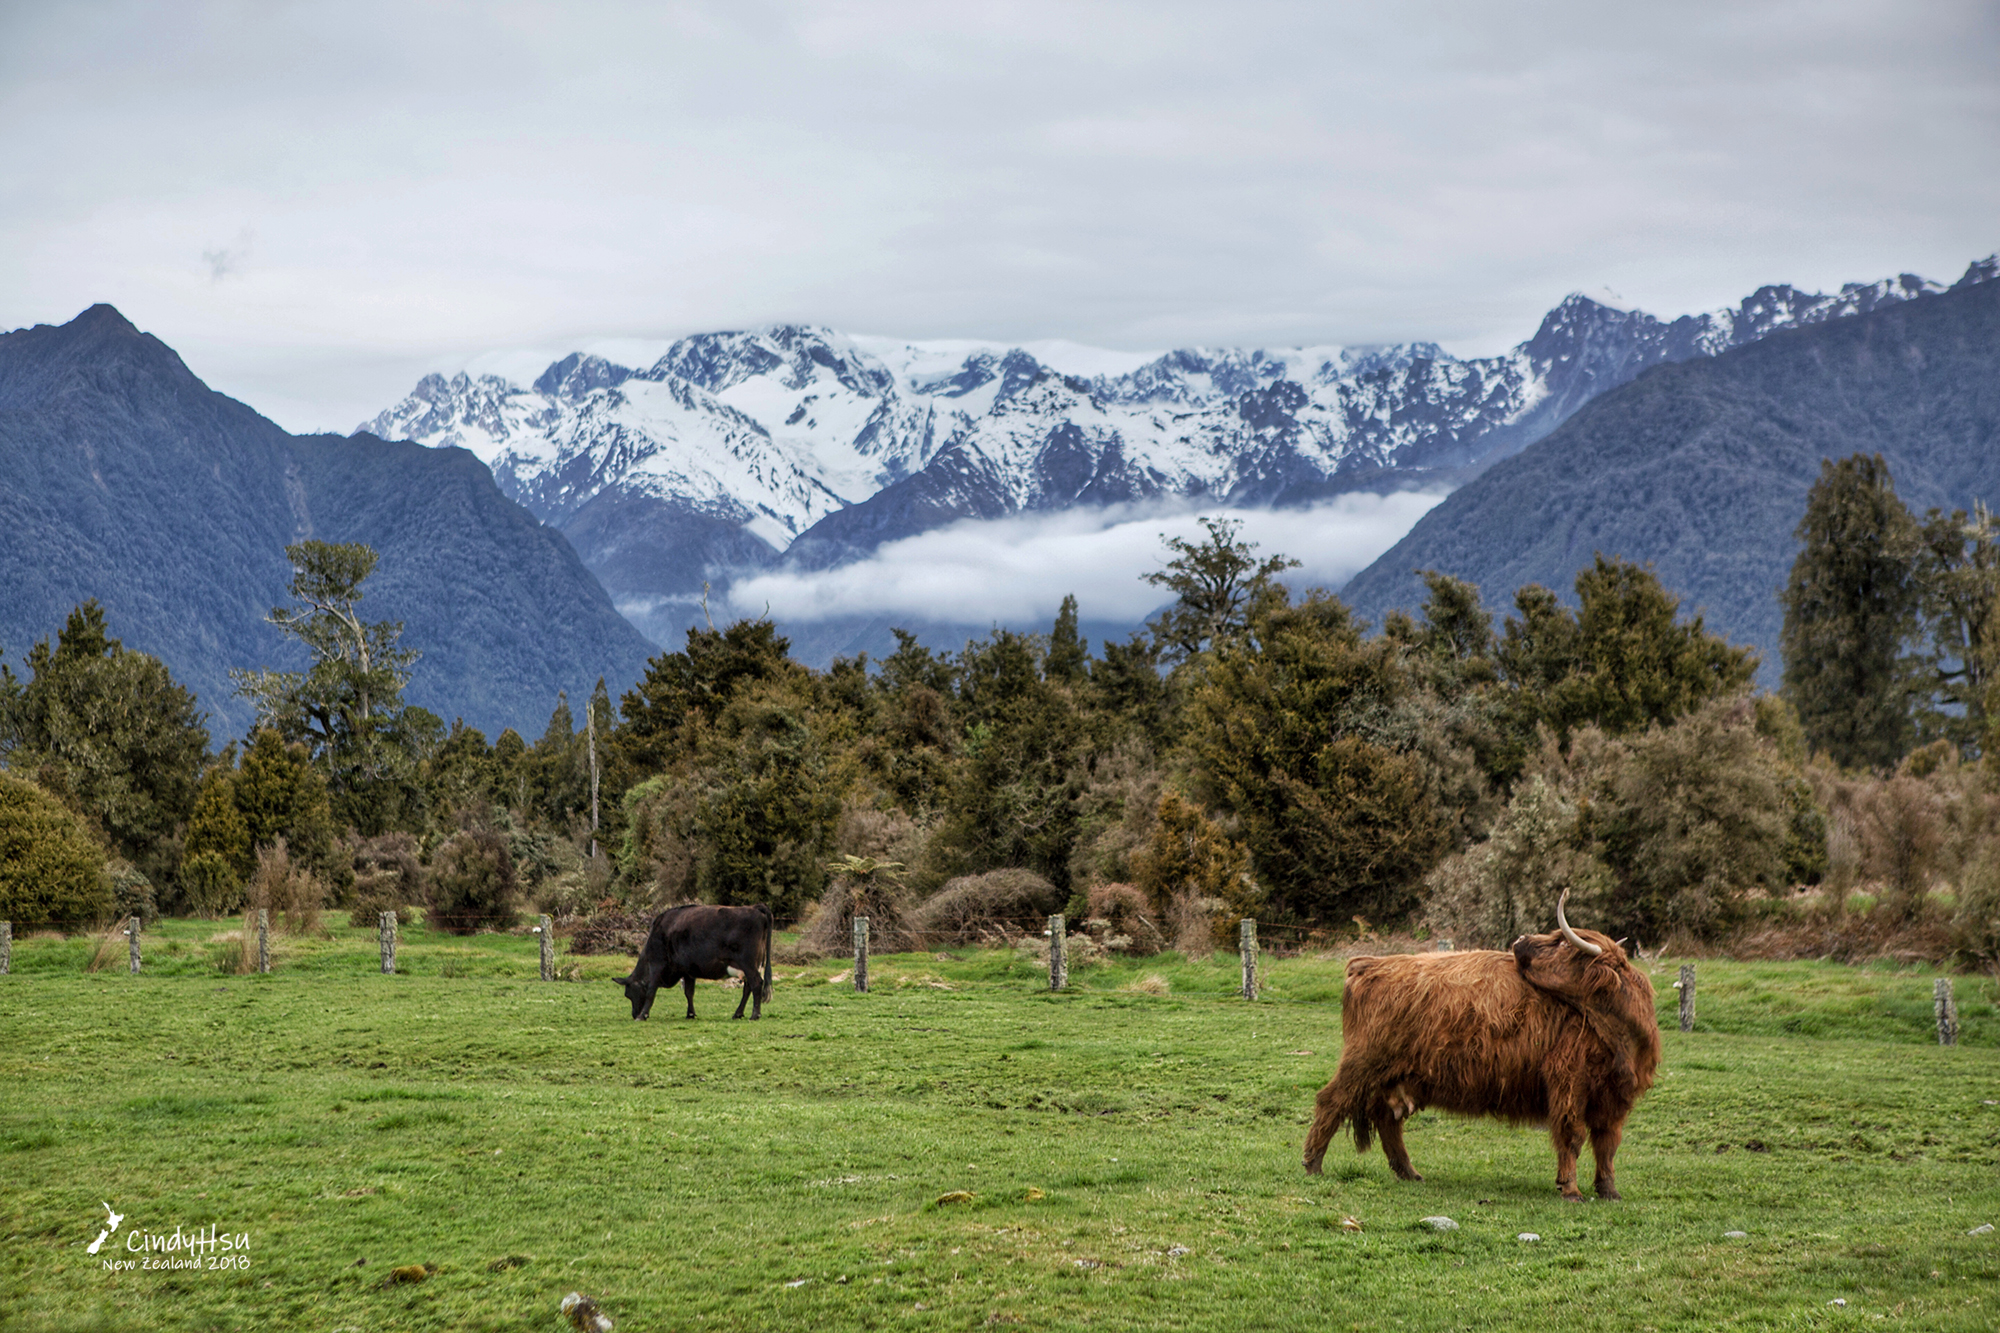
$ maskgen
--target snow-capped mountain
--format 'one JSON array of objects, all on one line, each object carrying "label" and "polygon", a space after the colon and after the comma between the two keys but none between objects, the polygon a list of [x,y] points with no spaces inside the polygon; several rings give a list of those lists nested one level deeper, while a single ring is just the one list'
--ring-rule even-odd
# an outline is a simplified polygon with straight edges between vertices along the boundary
[{"label": "snow-capped mountain", "polygon": [[[1533,336],[1502,356],[1459,360],[1432,344],[1278,349],[1180,349],[1149,357],[1055,343],[904,342],[796,325],[682,338],[645,369],[573,352],[526,386],[493,376],[427,376],[405,400],[361,427],[377,436],[468,448],[489,464],[503,490],[566,533],[627,615],[662,642],[705,582],[784,559],[809,566],[835,565],[891,540],[959,520],[1174,496],[1275,504],[1345,489],[1447,484],[1544,436],[1591,398],[1660,363],[1711,355],[1786,328],[1823,322],[1938,293],[1942,285],[1909,275],[1823,294],[1766,286],[1733,308],[1664,321],[1604,294],[1572,294],[1547,315]],[[1971,266],[1958,285],[1992,279],[1998,266],[1993,258]]]}]

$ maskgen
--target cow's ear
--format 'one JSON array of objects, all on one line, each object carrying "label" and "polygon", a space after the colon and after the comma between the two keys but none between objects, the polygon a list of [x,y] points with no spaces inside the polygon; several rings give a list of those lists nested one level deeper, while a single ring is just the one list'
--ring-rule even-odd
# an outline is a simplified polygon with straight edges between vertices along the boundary
[{"label": "cow's ear", "polygon": [[633,976],[629,974],[624,977],[611,979],[613,984],[628,985],[632,982]]}]

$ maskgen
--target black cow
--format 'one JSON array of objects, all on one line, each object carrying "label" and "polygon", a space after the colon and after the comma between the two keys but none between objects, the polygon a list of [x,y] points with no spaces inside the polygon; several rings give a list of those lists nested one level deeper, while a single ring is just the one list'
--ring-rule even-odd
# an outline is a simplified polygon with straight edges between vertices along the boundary
[{"label": "black cow", "polygon": [[696,979],[723,980],[732,966],[743,975],[743,993],[733,1017],[741,1019],[745,1004],[753,1002],[752,1020],[761,1018],[761,1004],[770,997],[773,915],[765,905],[729,906],[690,904],[666,909],[655,918],[633,971],[617,981],[624,986],[634,1021],[648,1018],[657,990],[682,983],[687,999],[687,1019],[695,1018],[693,999]]}]

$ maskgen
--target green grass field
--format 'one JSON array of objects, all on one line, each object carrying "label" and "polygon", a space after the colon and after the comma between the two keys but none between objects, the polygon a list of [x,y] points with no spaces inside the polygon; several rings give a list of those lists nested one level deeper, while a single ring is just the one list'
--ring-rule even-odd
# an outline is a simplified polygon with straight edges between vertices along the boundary
[{"label": "green grass field", "polygon": [[[397,977],[379,975],[372,932],[335,927],[332,940],[281,941],[273,974],[225,974],[217,923],[165,922],[146,935],[146,973],[84,972],[90,941],[18,940],[0,994],[0,1324],[12,1329],[558,1330],[564,1293],[591,1294],[622,1329],[1653,1329],[1902,1327],[1944,1331],[2000,1328],[2000,1232],[1967,1233],[2000,1218],[2000,1021],[1991,979],[1958,978],[1965,1045],[1934,1046],[1928,971],[1701,961],[1699,1031],[1668,1031],[1661,1079],[1633,1116],[1618,1163],[1624,1203],[1562,1204],[1544,1134],[1423,1114],[1408,1137],[1424,1182],[1403,1184],[1338,1140],[1319,1179],[1298,1168],[1304,1118],[1338,1059],[1338,961],[1270,960],[1264,1000],[1233,999],[1237,960],[1156,959],[1074,969],[1071,992],[1049,996],[1033,963],[1001,949],[875,958],[870,995],[827,982],[845,963],[782,967],[763,1023],[728,1021],[737,992],[704,983],[693,1023],[663,994],[650,1023],[633,1024],[614,977],[626,959],[585,959],[582,983],[539,983],[532,937],[407,935]],[[145,1269],[127,1239],[210,1228],[248,1243],[198,1268]],[[1675,960],[1657,969],[1664,1029],[1673,1025]],[[93,1257],[107,1201],[125,1220]]]}]

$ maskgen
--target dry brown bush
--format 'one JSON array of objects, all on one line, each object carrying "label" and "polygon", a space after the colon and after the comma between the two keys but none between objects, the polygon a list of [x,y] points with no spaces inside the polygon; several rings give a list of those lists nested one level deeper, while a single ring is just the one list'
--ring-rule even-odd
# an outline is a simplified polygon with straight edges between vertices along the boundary
[{"label": "dry brown bush", "polygon": [[114,922],[95,944],[91,957],[86,965],[86,971],[93,973],[129,964],[129,938],[126,933],[130,921],[121,919]]},{"label": "dry brown bush", "polygon": [[1173,948],[1189,959],[1208,958],[1214,953],[1217,920],[1230,906],[1221,899],[1203,896],[1190,889],[1174,895],[1169,901],[1166,926]]},{"label": "dry brown bush", "polygon": [[284,933],[295,935],[318,933],[322,930],[321,915],[327,896],[325,883],[310,870],[292,863],[284,838],[279,838],[257,849],[258,864],[246,891],[246,918],[254,922],[258,910],[266,909],[281,918]]},{"label": "dry brown bush", "polygon": [[618,953],[636,955],[640,952],[651,927],[653,914],[632,913],[615,910],[605,910],[592,915],[580,923],[569,936],[568,953],[575,955],[597,955]]},{"label": "dry brown bush", "polygon": [[1087,928],[1102,923],[1105,944],[1114,950],[1134,955],[1148,955],[1159,952],[1165,943],[1165,935],[1147,896],[1134,885],[1120,883],[1094,885],[1088,892],[1089,919],[1085,923]]},{"label": "dry brown bush", "polygon": [[1852,808],[1859,845],[1862,877],[1880,884],[1883,892],[1877,910],[1886,910],[1901,922],[1916,917],[1938,872],[1947,837],[1946,796],[1932,783],[1913,776],[1899,775],[1885,781],[1866,784],[1855,793]]},{"label": "dry brown bush", "polygon": [[869,920],[870,953],[904,952],[916,947],[907,919],[903,889],[894,882],[874,876],[850,877],[837,875],[820,897],[815,911],[802,931],[797,945],[787,955],[810,959],[846,954],[852,951],[852,921],[858,915]]},{"label": "dry brown bush", "polygon": [[949,880],[941,890],[918,905],[909,915],[909,928],[923,947],[972,943],[985,938],[1044,929],[1046,917],[1062,909],[1062,895],[1048,880],[1026,869],[1006,869]]}]

